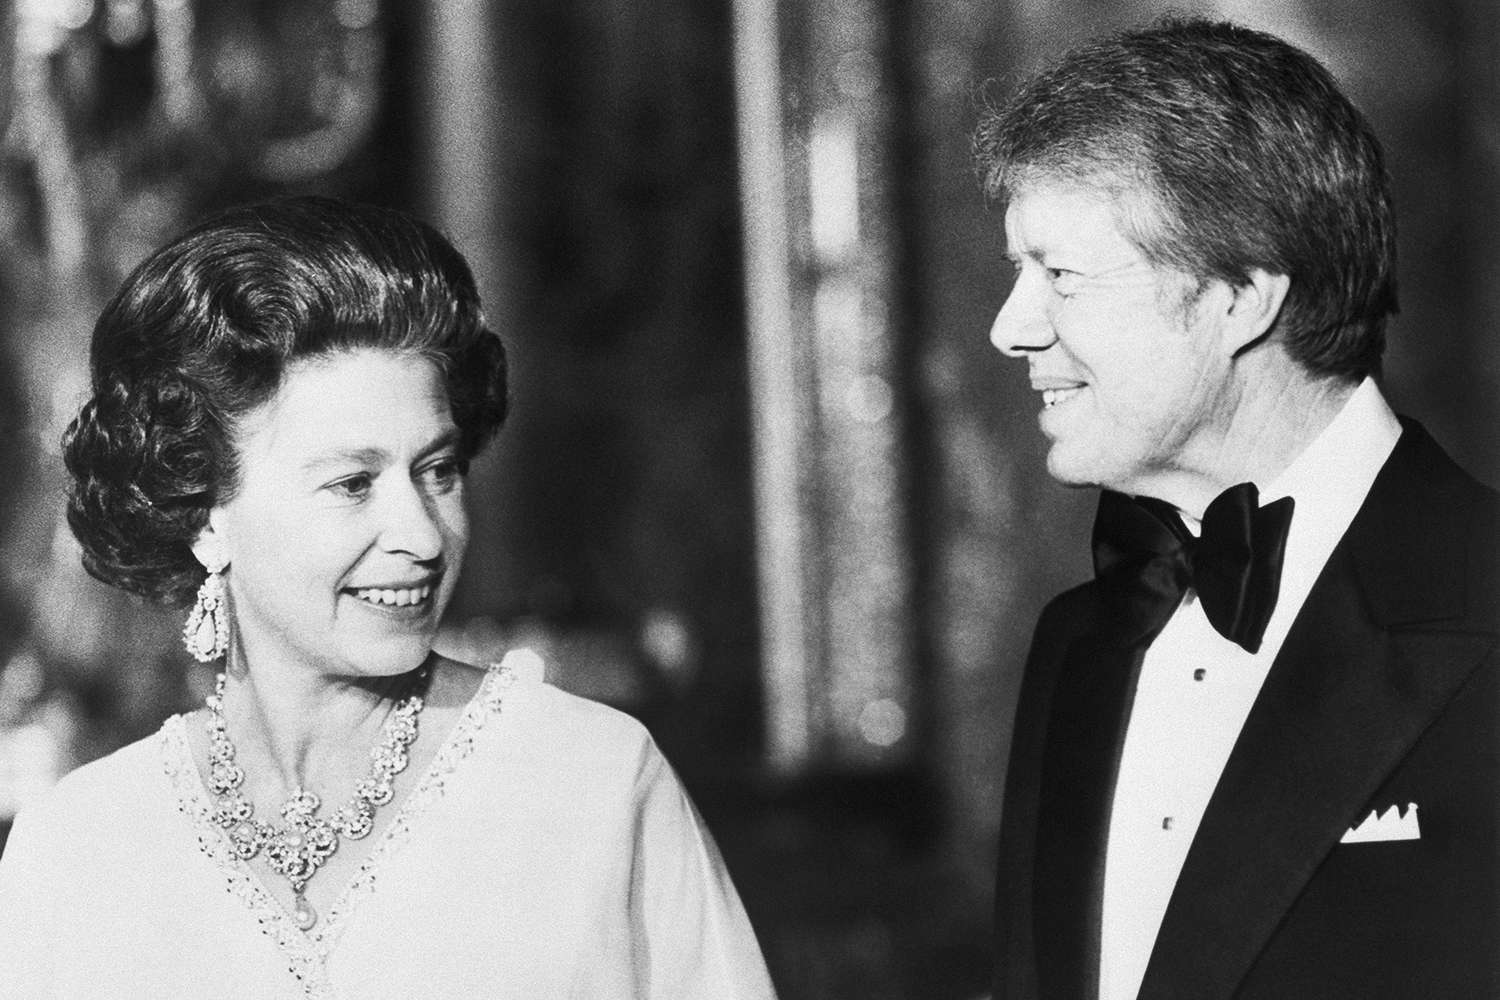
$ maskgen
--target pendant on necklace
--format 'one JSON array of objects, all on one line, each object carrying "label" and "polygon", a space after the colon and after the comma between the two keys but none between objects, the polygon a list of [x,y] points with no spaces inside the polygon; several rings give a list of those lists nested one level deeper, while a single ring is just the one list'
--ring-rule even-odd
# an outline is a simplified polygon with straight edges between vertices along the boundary
[{"label": "pendant on necklace", "polygon": [[263,853],[271,869],[290,883],[295,897],[291,916],[301,932],[311,931],[320,916],[303,895],[305,885],[338,849],[341,837],[358,840],[370,834],[376,809],[394,799],[393,779],[409,765],[409,748],[417,739],[418,720],[424,701],[419,692],[428,674],[425,667],[416,671],[412,691],[396,705],[382,730],[382,741],[371,752],[371,773],[357,784],[354,796],[329,819],[319,818],[320,797],[298,785],[281,808],[282,825],[255,820],[253,804],[240,793],[246,775],[236,762],[236,754],[223,713],[226,673],[219,673],[213,693],[207,699],[210,764],[209,789],[215,795],[214,822],[225,831],[235,857],[245,862]]},{"label": "pendant on necklace", "polygon": [[299,929],[305,932],[310,931],[317,921],[318,915],[316,911],[299,891],[295,897],[293,915]]}]

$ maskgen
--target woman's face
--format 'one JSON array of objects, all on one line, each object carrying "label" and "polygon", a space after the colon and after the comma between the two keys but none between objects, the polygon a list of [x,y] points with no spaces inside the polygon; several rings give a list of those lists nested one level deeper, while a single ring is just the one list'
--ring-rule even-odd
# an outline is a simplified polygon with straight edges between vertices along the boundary
[{"label": "woman's face", "polygon": [[251,667],[264,662],[284,669],[305,665],[332,676],[388,676],[415,668],[427,655],[457,578],[468,535],[462,464],[444,382],[435,365],[426,359],[379,350],[362,350],[297,362],[289,368],[275,397],[240,421],[235,435],[241,474],[238,494],[213,511],[195,552],[216,551],[230,561],[226,576],[237,644]]}]

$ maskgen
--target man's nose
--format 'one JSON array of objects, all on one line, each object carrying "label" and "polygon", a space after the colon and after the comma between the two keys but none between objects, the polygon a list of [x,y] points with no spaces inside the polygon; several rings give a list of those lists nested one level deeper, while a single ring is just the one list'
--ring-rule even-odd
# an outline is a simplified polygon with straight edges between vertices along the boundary
[{"label": "man's nose", "polygon": [[1017,279],[991,326],[990,339],[993,345],[1007,356],[1020,357],[1046,350],[1056,342],[1056,332],[1046,310],[1046,289],[1043,282],[1023,273]]}]

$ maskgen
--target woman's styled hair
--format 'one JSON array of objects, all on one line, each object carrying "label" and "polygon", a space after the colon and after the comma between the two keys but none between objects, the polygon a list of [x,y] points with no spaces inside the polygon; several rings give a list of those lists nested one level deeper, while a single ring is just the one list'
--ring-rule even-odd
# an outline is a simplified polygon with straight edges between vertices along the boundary
[{"label": "woman's styled hair", "polygon": [[63,437],[64,458],[71,477],[67,517],[83,548],[83,565],[98,579],[171,606],[186,605],[205,574],[190,550],[211,509],[233,497],[239,481],[233,434],[238,418],[273,398],[291,362],[362,349],[378,349],[429,358],[443,374],[464,460],[476,454],[499,429],[506,412],[506,361],[500,339],[485,326],[474,280],[466,261],[436,229],[396,211],[318,197],[298,197],[235,208],[204,222],[149,257],[134,270],[103,311],[92,333],[92,394]]},{"label": "woman's styled hair", "polygon": [[1274,336],[1313,375],[1355,378],[1379,371],[1387,315],[1396,312],[1395,224],[1381,147],[1368,123],[1317,59],[1273,36],[1228,23],[1168,18],[1146,28],[1099,40],[1072,51],[1027,81],[1003,105],[987,113],[974,136],[977,166],[989,197],[1006,198],[1031,185],[1060,182],[1099,189],[1119,204],[1123,230],[1151,262],[1206,280],[1218,279],[1240,288],[1256,267],[1292,279]]}]

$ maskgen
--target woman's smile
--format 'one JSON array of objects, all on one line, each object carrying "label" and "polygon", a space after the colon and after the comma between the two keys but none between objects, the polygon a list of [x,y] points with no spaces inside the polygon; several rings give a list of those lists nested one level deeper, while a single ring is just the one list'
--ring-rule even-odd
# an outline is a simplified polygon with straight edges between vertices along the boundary
[{"label": "woman's smile", "polygon": [[362,601],[378,606],[413,606],[427,602],[433,591],[432,585],[423,585],[418,587],[404,588],[364,588],[353,590],[354,595]]},{"label": "woman's smile", "polygon": [[411,584],[345,588],[341,594],[351,599],[360,610],[372,613],[389,622],[409,622],[425,620],[437,610],[435,597],[440,593],[441,574],[419,583]]}]

